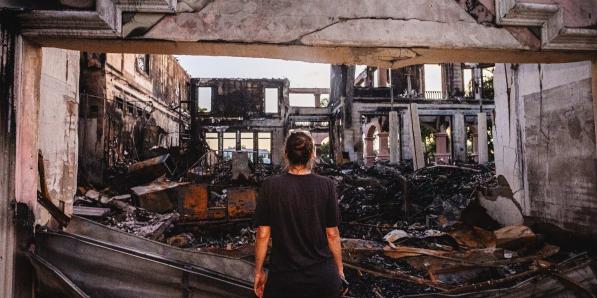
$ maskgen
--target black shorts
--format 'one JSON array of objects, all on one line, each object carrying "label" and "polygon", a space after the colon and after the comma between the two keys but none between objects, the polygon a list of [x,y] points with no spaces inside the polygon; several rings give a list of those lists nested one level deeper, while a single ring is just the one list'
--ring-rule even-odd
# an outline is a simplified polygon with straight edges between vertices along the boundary
[{"label": "black shorts", "polygon": [[280,272],[269,272],[264,292],[264,298],[287,297],[332,297],[336,298],[340,296],[341,283],[337,268],[333,260],[328,261],[308,267],[300,271]]}]

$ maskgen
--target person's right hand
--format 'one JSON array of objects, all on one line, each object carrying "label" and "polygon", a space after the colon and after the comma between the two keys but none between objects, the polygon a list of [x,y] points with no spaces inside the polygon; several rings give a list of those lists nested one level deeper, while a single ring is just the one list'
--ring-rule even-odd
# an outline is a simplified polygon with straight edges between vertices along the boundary
[{"label": "person's right hand", "polygon": [[264,288],[266,281],[266,273],[262,270],[255,272],[254,283],[254,289],[255,293],[259,298],[263,297]]},{"label": "person's right hand", "polygon": [[341,271],[339,271],[339,275],[341,282],[341,287],[340,296],[342,296],[342,297],[347,295],[349,291],[349,285],[345,278],[345,276],[343,270]]}]

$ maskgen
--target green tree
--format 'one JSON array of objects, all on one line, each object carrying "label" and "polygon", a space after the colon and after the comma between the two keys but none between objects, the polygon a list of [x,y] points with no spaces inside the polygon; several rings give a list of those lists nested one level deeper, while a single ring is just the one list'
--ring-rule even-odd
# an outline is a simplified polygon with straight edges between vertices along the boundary
[{"label": "green tree", "polygon": [[327,97],[325,97],[320,99],[320,107],[328,107],[329,103],[329,98]]}]

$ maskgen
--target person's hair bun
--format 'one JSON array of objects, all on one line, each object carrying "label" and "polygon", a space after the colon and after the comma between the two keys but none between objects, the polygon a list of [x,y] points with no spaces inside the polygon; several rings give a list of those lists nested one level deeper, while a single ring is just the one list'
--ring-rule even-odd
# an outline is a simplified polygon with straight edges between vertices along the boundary
[{"label": "person's hair bun", "polygon": [[285,147],[285,151],[290,165],[305,165],[309,163],[313,153],[314,147],[313,141],[311,137],[306,133],[301,131],[291,132],[286,141]]}]

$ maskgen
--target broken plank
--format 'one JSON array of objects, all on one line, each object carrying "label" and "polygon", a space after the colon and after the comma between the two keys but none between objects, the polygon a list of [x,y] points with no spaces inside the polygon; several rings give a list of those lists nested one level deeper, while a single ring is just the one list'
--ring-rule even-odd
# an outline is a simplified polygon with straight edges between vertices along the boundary
[{"label": "broken plank", "polygon": [[396,270],[391,270],[380,268],[370,268],[355,264],[351,263],[344,262],[344,267],[367,273],[378,277],[382,277],[392,279],[398,279],[422,285],[425,285],[442,291],[446,291],[452,288],[450,286],[432,282],[432,281],[419,277],[410,275],[400,271]]},{"label": "broken plank", "polygon": [[77,206],[73,206],[73,214],[76,215],[80,216],[89,217],[101,218],[105,216],[110,212],[110,208],[93,207]]}]

